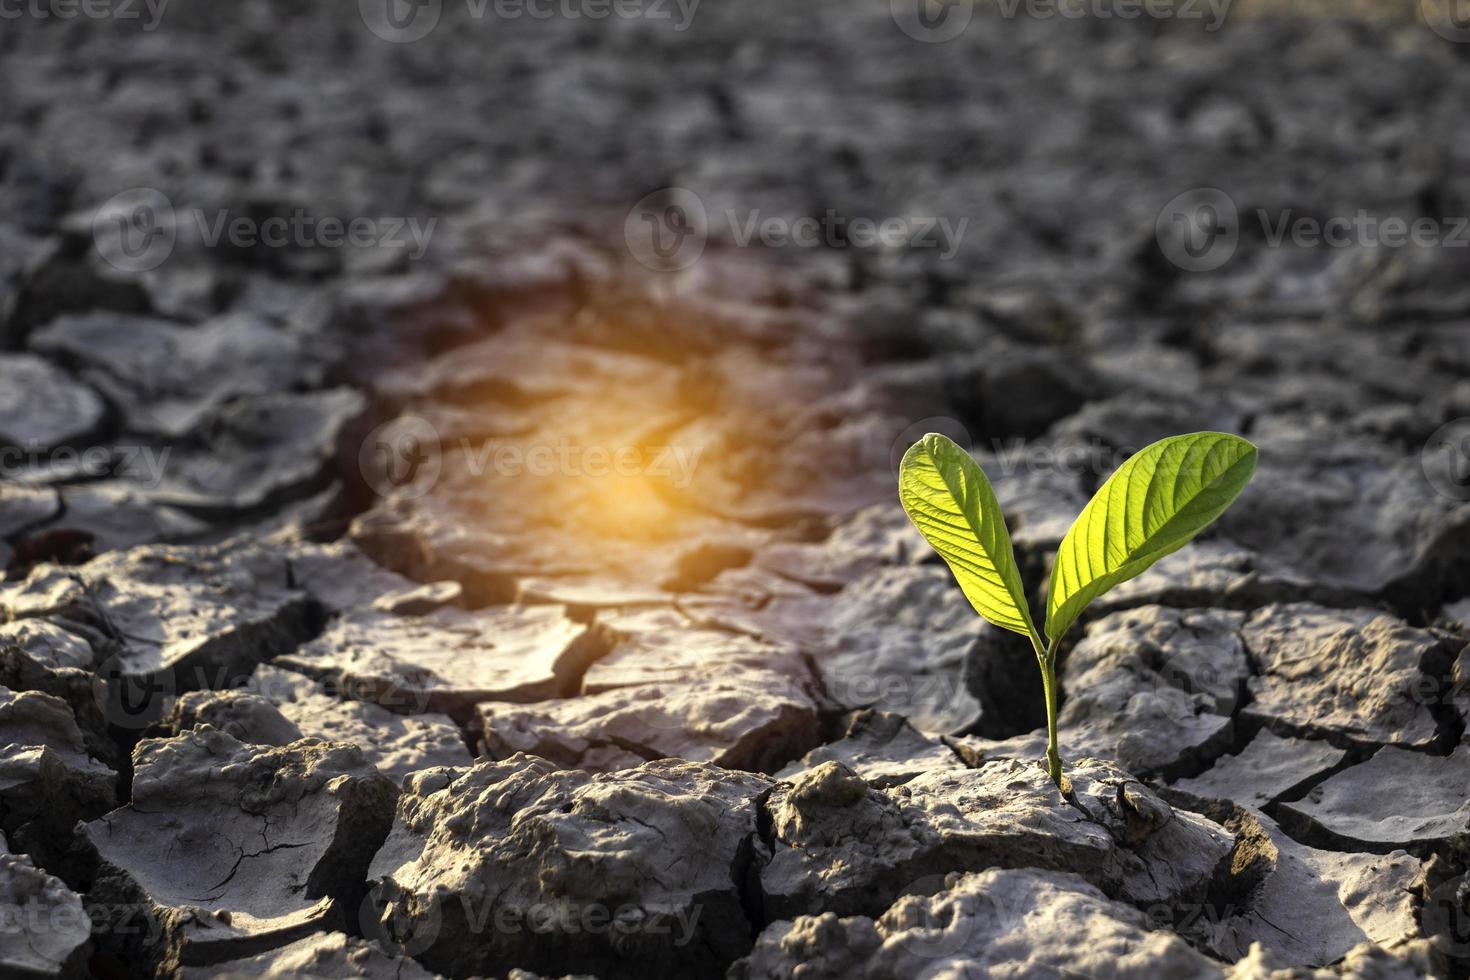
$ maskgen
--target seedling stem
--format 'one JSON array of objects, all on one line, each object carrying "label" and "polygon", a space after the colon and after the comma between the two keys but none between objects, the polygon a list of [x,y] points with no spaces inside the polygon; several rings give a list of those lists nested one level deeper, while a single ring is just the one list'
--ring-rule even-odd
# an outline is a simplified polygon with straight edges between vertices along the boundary
[{"label": "seedling stem", "polygon": [[1058,746],[1058,686],[1055,671],[1057,640],[1044,647],[1039,636],[1032,631],[1030,638],[1034,648],[1042,675],[1047,717],[1048,744],[1046,758],[1048,772],[1060,790],[1062,786],[1062,763]]}]

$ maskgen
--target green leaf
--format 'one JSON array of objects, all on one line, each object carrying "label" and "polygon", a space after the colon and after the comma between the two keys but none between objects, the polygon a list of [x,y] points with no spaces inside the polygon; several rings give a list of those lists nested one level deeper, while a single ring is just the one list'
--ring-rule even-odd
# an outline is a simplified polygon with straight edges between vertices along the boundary
[{"label": "green leaf", "polygon": [[1055,559],[1049,592],[1046,633],[1054,642],[1073,624],[1088,603],[1114,586],[1141,573],[1158,560],[1180,548],[1223,513],[1248,482],[1255,469],[1258,449],[1244,438],[1220,432],[1199,432],[1162,439],[1130,457],[1099,489],[1064,537]]},{"label": "green leaf", "polygon": [[993,490],[983,471],[966,451],[943,435],[929,433],[909,449],[902,460],[899,477],[900,501],[915,526],[946,562],[969,600],[980,615],[996,626],[1032,637],[1036,636],[1005,522]]}]

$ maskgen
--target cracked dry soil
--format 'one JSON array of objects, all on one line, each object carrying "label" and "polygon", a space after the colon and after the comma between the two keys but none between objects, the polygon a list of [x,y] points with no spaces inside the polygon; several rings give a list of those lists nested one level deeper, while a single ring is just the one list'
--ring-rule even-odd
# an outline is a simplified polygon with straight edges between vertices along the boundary
[{"label": "cracked dry soil", "polygon": [[[1463,93],[1470,61],[1422,25],[1240,17],[1213,34],[1179,21],[1005,19],[990,12],[945,45],[907,38],[881,3],[708,0],[684,31],[654,18],[480,20],[447,3],[438,29],[408,45],[375,38],[353,4],[176,0],[153,30],[119,18],[11,18],[0,34],[0,559],[0,977],[714,977],[818,980],[987,977],[1465,978],[1469,961],[1470,508],[1430,435],[1470,411],[1470,292],[1455,248],[1273,246],[1250,221],[1221,269],[1191,274],[1165,260],[1155,218],[1178,193],[1217,186],[1249,214],[1373,214],[1450,221],[1470,208]],[[981,622],[899,509],[895,452],[931,427],[965,435],[997,486],[1032,596],[1069,521],[1124,453],[1178,430],[1237,430],[1262,448],[1256,481],[1212,531],[1091,608],[1062,654],[1064,795],[1041,769],[1041,689],[1029,647]],[[746,221],[821,216],[928,215],[966,223],[955,248],[739,247]],[[427,250],[210,241],[201,228],[303,214],[434,229]],[[645,194],[670,185],[697,195],[710,220],[703,255],[677,272],[646,268],[629,236]],[[154,264],[105,248],[117,218],[168,253]]]}]

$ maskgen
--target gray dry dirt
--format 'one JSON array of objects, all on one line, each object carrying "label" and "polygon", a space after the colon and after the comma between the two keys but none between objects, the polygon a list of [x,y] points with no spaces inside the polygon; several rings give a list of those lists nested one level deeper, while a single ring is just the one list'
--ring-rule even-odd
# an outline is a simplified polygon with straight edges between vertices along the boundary
[{"label": "gray dry dirt", "polygon": [[[160,17],[21,15],[0,30],[0,621],[0,977],[698,977],[898,980],[996,977],[1465,978],[1470,957],[1470,694],[1470,491],[1433,433],[1470,412],[1470,285],[1463,248],[1271,242],[1281,217],[1373,214],[1454,226],[1470,209],[1469,52],[1416,22],[1381,28],[1343,20],[1036,19],[985,12],[947,44],[909,38],[880,1],[723,0],[637,6],[640,16],[538,18],[446,1],[435,30],[410,44],[380,40],[354,2],[171,2]],[[1244,433],[1262,449],[1256,481],[1215,529],[1093,607],[1064,648],[1062,738],[1070,782],[1060,793],[1040,768],[1041,684],[1028,646],[980,621],[897,505],[896,454],[930,428],[967,440],[998,487],[1033,597],[1070,519],[1124,454],[1164,435],[1206,427]],[[1239,242],[1218,270],[1181,270],[1161,211],[1191,188],[1219,188],[1239,209]],[[819,244],[745,242],[748,230],[806,217],[828,229]],[[913,217],[907,246],[863,243],[852,221]],[[331,247],[323,221],[369,219],[375,243]],[[292,230],[283,244],[233,234],[271,222]]]}]

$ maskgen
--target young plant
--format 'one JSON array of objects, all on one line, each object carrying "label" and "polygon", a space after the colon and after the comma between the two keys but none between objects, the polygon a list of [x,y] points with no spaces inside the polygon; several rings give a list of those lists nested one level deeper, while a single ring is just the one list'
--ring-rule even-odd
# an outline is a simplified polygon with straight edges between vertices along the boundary
[{"label": "young plant", "polygon": [[1184,545],[1225,511],[1248,482],[1255,469],[1258,449],[1244,438],[1220,432],[1199,432],[1166,438],[1129,457],[1097,491],[1062,540],[1053,563],[1043,635],[1034,624],[1001,510],[988,479],[969,453],[943,435],[931,433],[912,446],[903,457],[899,479],[900,500],[914,525],[946,562],[975,610],[991,624],[1029,637],[1042,673],[1048,728],[1047,769],[1059,788],[1062,784],[1062,765],[1057,742],[1057,682],[1054,664],[1060,640],[1091,601]]}]

